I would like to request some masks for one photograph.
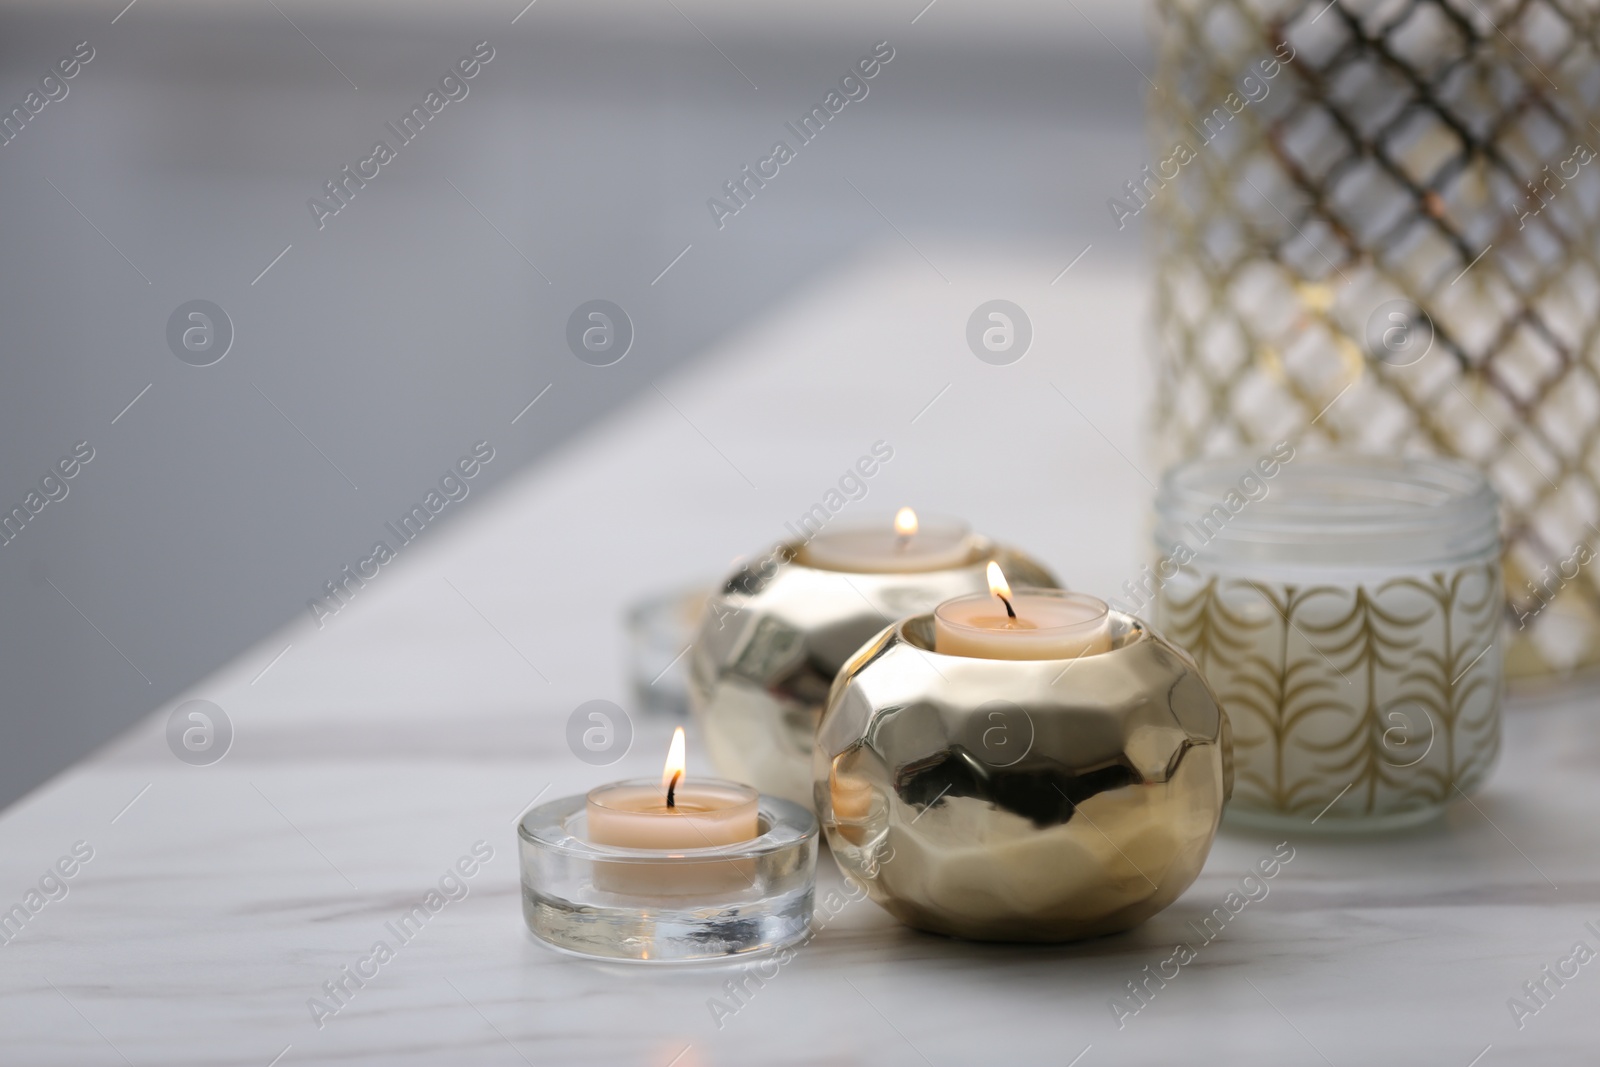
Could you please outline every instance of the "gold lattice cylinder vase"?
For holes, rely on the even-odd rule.
[[[1109,203],[1120,226],[1136,215],[1149,221],[1156,252],[1157,430],[1162,461],[1259,448],[1286,438],[1309,451],[1332,445],[1364,453],[1459,456],[1485,472],[1503,503],[1504,573],[1514,637],[1506,665],[1513,674],[1560,672],[1600,662],[1600,569],[1589,565],[1600,538],[1600,206],[1600,4],[1593,0],[1494,2],[1485,0],[1156,0],[1157,88],[1149,95],[1153,162]]]

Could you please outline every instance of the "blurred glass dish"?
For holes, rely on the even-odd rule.
[[[713,588],[709,582],[655,594],[632,604],[626,611],[628,674],[634,707],[642,712],[684,718],[688,713],[688,651]]]

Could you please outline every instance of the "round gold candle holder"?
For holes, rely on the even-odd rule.
[[[724,776],[811,808],[812,802],[811,759],[816,730],[834,678],[847,659],[890,622],[965,593],[987,592],[986,565],[995,560],[1018,586],[1057,588],[1056,578],[1029,557],[973,535],[967,562],[957,567],[919,572],[884,573],[823,570],[796,562],[800,543],[783,543],[761,561],[735,570],[711,598],[691,653],[690,706],[717,770]]]
[[[837,863],[895,917],[914,928],[973,940],[1062,942],[1119,932],[1138,924],[1173,902],[1198,877],[1233,785],[1228,720],[1190,657],[1130,615],[1111,611],[1109,650],[1065,660],[1000,660],[935,654],[932,615],[909,617],[887,628],[850,660],[834,684],[814,749],[815,804]]]

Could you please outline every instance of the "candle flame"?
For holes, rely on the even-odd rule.
[[[686,770],[685,733],[683,727],[677,727],[674,732],[662,776],[662,788],[666,789],[673,785],[674,777],[678,777],[680,782]]]
[[[914,536],[918,532],[919,526],[918,517],[913,509],[909,507],[901,507],[897,512],[894,519],[894,529],[897,536],[904,537]]]
[[[987,568],[987,579],[992,594],[1005,600],[1009,600],[1012,596],[1012,592],[1008,582],[997,562],[990,561]]]

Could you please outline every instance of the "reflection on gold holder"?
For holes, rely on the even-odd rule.
[[[963,566],[926,572],[881,574],[828,571],[793,562],[798,545],[781,545],[766,576],[749,566],[732,573],[712,597],[691,654],[690,705],[719,774],[811,808],[811,753],[818,721],[837,671],[858,649],[894,619],[932,609],[947,598],[987,591],[986,566],[996,560],[1017,585],[1055,589],[1058,581],[1032,558],[973,536],[970,561]]]
[[[910,927],[976,940],[1056,942],[1114,933],[1132,927],[1169,905],[1194,881],[1205,861],[1233,780],[1227,718],[1190,657],[1135,618],[1113,611],[1111,650],[1070,660],[1004,661],[934,654],[931,615],[918,615],[890,626],[845,665],[833,687],[816,741],[813,763],[815,801],[835,857],[845,874],[864,883],[873,899]]]

